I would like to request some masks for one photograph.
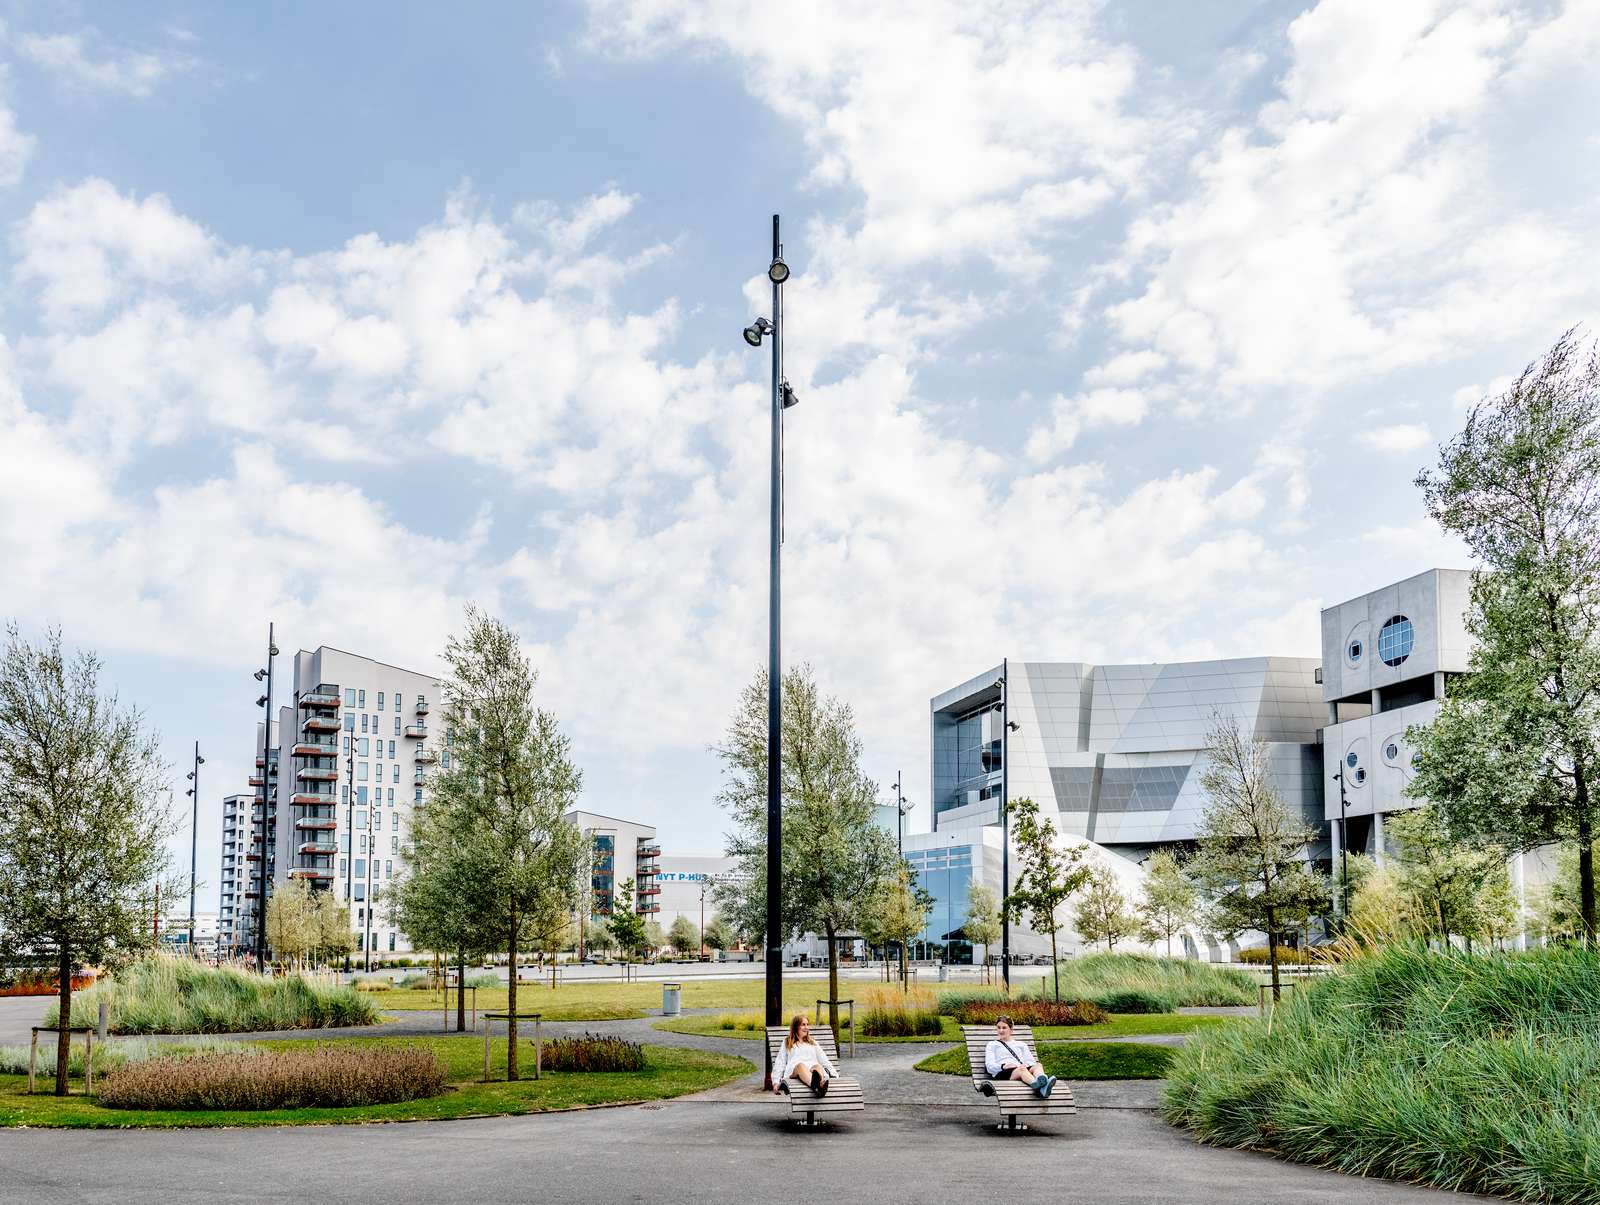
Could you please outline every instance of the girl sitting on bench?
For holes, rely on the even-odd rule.
[[[985,1068],[993,1080],[1018,1080],[1028,1085],[1042,1098],[1049,1098],[1057,1079],[1045,1074],[1026,1042],[1014,1037],[1011,1019],[1005,1015],[996,1020],[996,1039],[989,1042],[985,1052]]]
[[[779,1052],[778,1064],[773,1071],[773,1090],[780,1093],[786,1080],[792,1079],[811,1088],[819,1095],[826,1095],[831,1077],[839,1075],[824,1049],[810,1036],[808,1021],[803,1014],[797,1014],[792,1019],[788,1034]]]

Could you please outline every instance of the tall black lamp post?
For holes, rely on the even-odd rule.
[[[782,373],[782,287],[791,272],[782,258],[779,214],[772,218],[772,255],[767,274],[772,286],[772,319],[758,318],[743,330],[744,339],[751,347],[759,347],[767,336],[771,338],[771,405],[769,651],[767,781],[768,834],[766,896],[765,1025],[781,1025],[782,999],[781,835],[781,548],[783,536],[782,413],[797,401]],[[767,1087],[771,1087],[770,1053],[766,1073]]]
[[[267,692],[257,700],[257,705],[265,709],[262,728],[262,809],[261,813],[262,841],[259,867],[255,950],[258,974],[266,972],[266,915],[268,882],[267,869],[268,853],[271,837],[268,826],[268,810],[273,788],[271,781],[270,748],[274,658],[280,653],[274,641],[274,625],[269,622],[269,633],[267,665],[253,674],[258,682],[265,679]]]
[[[1342,903],[1341,922],[1341,932],[1348,921],[1349,911],[1348,840],[1346,790],[1342,769],[1333,776],[1339,782],[1340,806],[1340,849],[1342,885],[1341,890]]]
[[[191,868],[189,898],[189,954],[197,957],[195,944],[196,912],[197,829],[199,789],[199,768],[205,761],[200,752],[197,740],[194,747],[193,769],[186,775],[191,784],[186,793],[192,801],[191,842]]]
[[[1005,904],[1009,894],[1009,827],[1008,802],[1009,734],[1014,727],[1008,718],[1008,658],[1003,658],[1002,674],[995,684],[1000,691],[1000,700],[996,708],[1002,719],[1001,748],[1002,767],[1000,814],[1002,830],[1002,977],[1005,990],[1010,991],[1010,954],[1009,911]]]

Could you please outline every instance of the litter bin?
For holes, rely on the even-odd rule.
[[[662,1011],[663,1016],[680,1016],[681,983],[665,982],[663,986]]]
[[[942,983],[948,981],[948,969],[946,965],[942,963],[938,966],[938,981]]]

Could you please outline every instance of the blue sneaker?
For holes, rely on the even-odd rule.
[[[1040,1094],[1042,1098],[1048,1099],[1051,1095],[1056,1082],[1056,1077],[1046,1075],[1042,1077],[1044,1085],[1043,1089]]]
[[[1035,1080],[1031,1086],[1037,1095],[1042,1099],[1048,1095],[1048,1087],[1049,1077],[1042,1075]]]

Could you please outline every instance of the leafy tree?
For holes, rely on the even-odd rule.
[[[808,932],[824,934],[828,946],[830,999],[838,999],[838,937],[856,927],[863,901],[900,865],[894,838],[873,821],[877,787],[860,769],[862,749],[849,705],[820,694],[809,667],[801,664],[785,674],[782,710],[781,802],[783,817],[780,913],[785,937]],[[767,809],[766,794],[767,730],[767,676],[762,670],[742,693],[723,741],[714,749],[723,763],[724,781],[718,798],[732,821],[725,848],[740,872],[718,884],[717,900],[738,932],[764,934],[766,906]],[[830,1005],[830,1023],[838,1030],[838,1005]]]
[[[1420,933],[1423,929],[1416,916],[1411,897],[1405,891],[1393,866],[1378,867],[1373,860],[1364,855],[1351,853],[1349,857],[1351,896],[1348,933],[1365,945],[1376,947],[1404,940]]]
[[[1083,863],[1084,849],[1082,845],[1059,846],[1053,821],[1041,815],[1037,803],[1028,796],[1010,802],[1011,832],[1017,848],[1019,865],[1015,888],[1003,902],[1003,910],[1013,919],[1026,918],[1035,932],[1049,935],[1051,945],[1055,1000],[1060,1000],[1058,935],[1064,924],[1058,911],[1089,879],[1091,868]]]
[[[312,923],[314,939],[311,953],[315,960],[324,965],[349,954],[355,947],[355,936],[351,927],[350,910],[326,890],[313,894]]]
[[[1139,935],[1147,943],[1165,939],[1168,957],[1172,956],[1172,939],[1195,921],[1198,908],[1198,893],[1175,855],[1168,851],[1157,851],[1145,862],[1146,876],[1142,885],[1137,911],[1141,924]]]
[[[1287,935],[1297,932],[1330,896],[1327,882],[1307,862],[1307,847],[1317,834],[1313,828],[1291,817],[1271,784],[1266,744],[1246,736],[1231,717],[1214,714],[1208,735],[1208,759],[1200,779],[1208,800],[1198,830],[1198,850],[1188,864],[1189,873],[1209,900],[1208,918],[1211,929],[1231,937],[1250,929],[1267,934],[1274,1001],[1280,996],[1279,945]]]
[[[1494,913],[1498,902],[1483,897],[1492,890],[1496,878],[1507,881],[1504,851],[1497,847],[1474,847],[1461,844],[1452,837],[1439,811],[1434,806],[1425,806],[1390,815],[1387,828],[1396,846],[1396,879],[1423,931],[1447,944],[1457,935],[1469,942],[1476,936],[1489,936],[1489,929],[1498,927]]]
[[[1550,939],[1560,940],[1574,938],[1582,932],[1577,848],[1569,844],[1556,849],[1553,873],[1549,880],[1531,889],[1528,894],[1530,929]]]
[[[668,931],[667,941],[679,955],[698,953],[701,943],[700,933],[695,923],[686,916],[680,914],[673,921]]]
[[[648,940],[644,918],[634,911],[634,880],[630,878],[623,881],[617,890],[612,911],[607,923],[614,944],[628,958],[637,957],[645,947]]]
[[[707,947],[718,951],[728,949],[734,943],[727,924],[719,915],[714,913],[711,919],[707,922],[704,933],[704,940]]]
[[[1105,941],[1108,952],[1113,952],[1116,941],[1134,936],[1139,932],[1140,922],[1118,885],[1114,872],[1108,866],[1100,865],[1092,868],[1074,913],[1074,927],[1082,939],[1091,943]]]
[[[451,765],[432,774],[432,800],[424,812],[434,814],[442,829],[454,829],[458,851],[442,864],[448,883],[461,886],[473,933],[498,933],[495,948],[506,950],[508,963],[508,1080],[518,1080],[517,955],[574,909],[583,837],[564,816],[577,802],[582,776],[570,759],[570,745],[552,714],[533,705],[536,672],[522,655],[516,635],[502,623],[468,607],[465,633],[448,641],[444,656],[450,672],[444,691],[444,720],[453,740]],[[429,873],[427,864],[412,867],[415,877]]]
[[[896,944],[902,952],[902,987],[906,988],[903,953],[906,947],[925,927],[934,902],[933,897],[917,885],[911,868],[903,863],[898,873],[878,884],[865,900],[858,916],[858,929],[870,944]]]
[[[610,928],[599,919],[592,918],[584,925],[584,942],[588,953],[601,957],[616,946]]]
[[[1557,840],[1577,843],[1580,913],[1584,932],[1597,936],[1594,842],[1600,835],[1600,538],[1600,359],[1569,330],[1542,359],[1528,366],[1506,392],[1474,407],[1462,432],[1441,449],[1438,470],[1417,476],[1430,512],[1445,529],[1461,536],[1486,568],[1474,577],[1467,626],[1475,641],[1470,674],[1455,680],[1433,723],[1408,732],[1420,764],[1410,794],[1435,802],[1455,836],[1521,851]]]
[[[667,944],[666,935],[659,923],[653,920],[647,920],[644,925],[644,944],[647,951],[658,952]]]
[[[75,963],[128,957],[153,944],[152,893],[175,898],[179,880],[169,872],[165,839],[175,828],[162,794],[169,789],[168,772],[138,710],[121,708],[116,697],[99,693],[100,660],[90,652],[65,653],[59,631],[50,631],[41,645],[28,643],[15,623],[8,625],[6,647],[0,663],[0,960],[51,956],[59,977],[59,1023],[63,1031],[72,1024],[72,971]],[[60,1032],[57,1041],[55,1094],[66,1095],[70,1035]]]
[[[314,904],[309,886],[302,880],[292,879],[273,893],[268,902],[266,918],[267,942],[278,958],[298,965],[302,964],[316,947],[318,935]]]
[[[987,979],[987,967],[990,948],[1000,941],[1002,933],[1002,925],[997,891],[976,879],[969,883],[967,917],[963,927],[972,945],[984,947],[985,978]]]

